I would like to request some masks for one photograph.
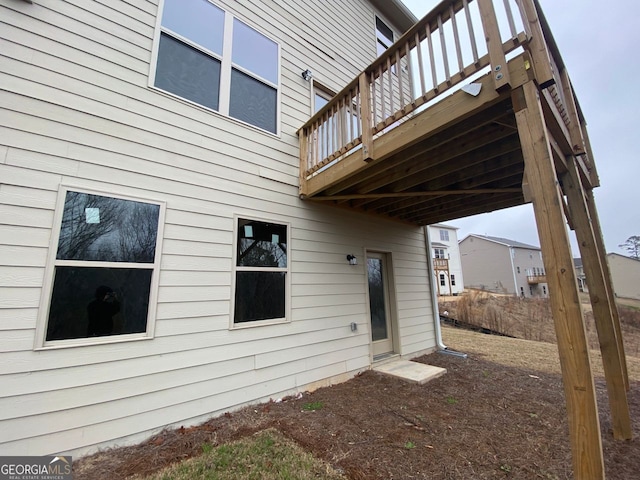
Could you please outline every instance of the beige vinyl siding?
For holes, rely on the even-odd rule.
[[[609,253],[607,256],[607,260],[610,269],[614,291],[617,296],[625,298],[631,298],[640,300],[640,261],[619,254]]]
[[[241,405],[348,378],[371,364],[365,250],[372,247],[392,254],[400,353],[409,356],[435,347],[423,234],[421,229],[303,202],[298,199],[298,141],[295,132],[309,117],[310,87],[299,75],[306,67],[337,91],[375,57],[374,11],[365,0],[319,3],[288,0],[266,7],[264,2],[215,2],[278,41],[281,49],[281,136],[274,136],[148,87],[158,2],[135,0],[121,2],[68,0],[56,2],[3,2],[0,6],[0,173],[0,422],[0,450],[5,454],[35,455],[66,452],[83,453],[99,446],[134,442],[167,425],[188,425]],[[55,210],[60,184],[167,203],[154,338],[77,347],[33,350],[52,232],[57,219]],[[234,214],[290,223],[291,323],[230,331]],[[345,261],[348,252],[362,260],[354,268]],[[356,333],[349,329],[351,321],[359,324]],[[326,25],[336,26],[327,36]]]
[[[475,237],[467,237],[459,243],[464,278],[466,287],[483,289],[500,293],[515,294],[514,274],[513,272],[509,246]]]

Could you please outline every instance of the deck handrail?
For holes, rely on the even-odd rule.
[[[360,148],[364,162],[376,159],[372,144],[375,137],[407,119],[430,102],[438,101],[441,96],[474,75],[491,68],[496,90],[509,87],[509,80],[505,57],[520,46],[529,51],[538,83],[544,87],[555,86],[549,93],[561,120],[573,134],[574,145],[581,144],[581,115],[561,58],[536,0],[444,0],[419,21],[305,123],[298,131],[301,141],[300,194],[304,196],[306,179],[338,162],[341,158]],[[496,12],[496,7],[500,8],[500,18]]]

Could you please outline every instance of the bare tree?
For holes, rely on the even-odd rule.
[[[117,220],[120,215],[121,207],[110,198],[69,191],[66,196],[58,248],[58,258],[72,260],[86,260],[93,246],[102,238],[112,233],[116,228]],[[97,216],[95,221],[88,221],[87,217],[92,208]]]
[[[630,237],[622,244],[618,245],[619,247],[624,249],[628,252],[630,257],[640,261],[640,236],[635,235]]]

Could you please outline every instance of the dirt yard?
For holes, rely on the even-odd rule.
[[[369,371],[345,383],[277,403],[261,404],[216,418],[198,427],[165,431],[141,445],[106,451],[74,463],[74,478],[93,480],[126,478],[134,474],[147,474],[199,453],[204,442],[218,445],[269,428],[275,428],[316,456],[330,463],[350,479],[474,479],[503,478],[526,479],[573,479],[565,408],[556,347],[552,344],[486,335],[444,327],[444,339],[450,348],[467,352],[469,356],[465,359],[435,353],[416,360],[446,368],[447,374],[421,387]],[[640,359],[628,358],[632,390],[629,396],[635,439],[629,442],[614,441],[610,433],[611,425],[604,381],[598,376],[597,385],[607,478],[625,480],[637,478],[640,470]],[[317,410],[306,409],[312,403]]]

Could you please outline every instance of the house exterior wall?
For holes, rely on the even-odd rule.
[[[148,87],[158,12],[157,1],[94,2],[90,10],[79,0],[34,3],[0,0],[0,84],[0,320],[0,450],[4,455],[83,454],[103,446],[135,442],[168,425],[190,425],[242,405],[344,380],[371,366],[365,251],[387,252],[392,259],[397,353],[408,358],[435,348],[424,230],[303,202],[298,197],[298,130],[311,113],[311,87],[299,74],[307,67],[327,86],[338,91],[376,56],[374,11],[369,3],[358,0],[322,3],[291,0],[267,5],[260,1],[214,1],[247,24],[268,34],[280,47],[280,94],[279,133],[275,136]],[[61,185],[160,202],[165,206],[153,336],[135,341],[114,341],[43,349],[36,338],[47,298],[40,299],[51,275],[52,244],[60,217],[59,201]],[[231,329],[235,221],[237,215],[289,224],[290,290],[286,323]],[[346,254],[354,254],[360,260],[356,266],[348,265]]]
[[[457,235],[457,228],[441,224],[427,226],[431,241],[434,246],[432,249],[431,254],[434,259],[434,248],[444,249],[446,258],[448,260],[449,274],[448,278],[445,278],[445,285],[440,285],[441,280],[440,275],[441,272],[434,272],[436,284],[440,286],[440,295],[454,295],[461,294],[464,290],[464,281],[460,253]],[[448,240],[443,238],[440,233],[442,230],[448,232]],[[455,283],[455,285],[452,285],[452,276]]]
[[[461,241],[459,245],[466,288],[475,288],[503,294],[515,294],[516,290],[509,247],[471,235]]]
[[[613,253],[608,253],[607,258],[611,274],[614,291],[616,296],[625,298],[640,299],[640,261],[621,255]]]
[[[543,276],[545,271],[541,253],[541,250],[515,247],[511,247],[513,259],[513,263],[516,282],[516,291],[518,295],[524,294],[525,297],[548,297],[548,288],[547,283],[529,284],[528,279],[529,276]]]

